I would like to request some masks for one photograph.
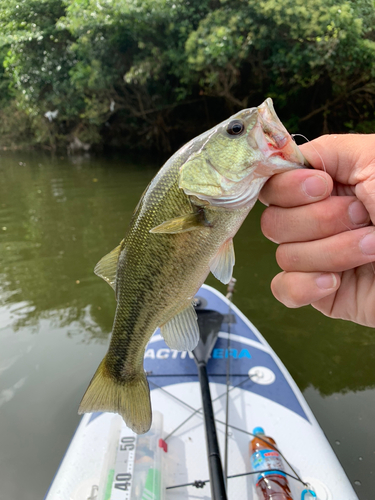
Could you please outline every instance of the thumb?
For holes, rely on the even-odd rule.
[[[375,167],[375,134],[343,134],[339,135],[324,135],[306,144],[300,146],[301,151],[311,165],[316,169],[325,170],[335,181],[345,185],[355,186],[359,183],[368,180],[374,175]]]

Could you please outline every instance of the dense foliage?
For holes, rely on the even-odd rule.
[[[4,64],[0,77],[0,144],[36,143],[53,148],[76,141],[96,145],[156,147],[167,151],[243,107],[259,105],[266,96],[274,98],[276,110],[290,131],[305,133],[311,137],[327,131],[375,131],[375,0],[179,0],[8,0],[0,3],[0,57]]]

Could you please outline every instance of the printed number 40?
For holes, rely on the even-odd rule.
[[[120,481],[115,483],[115,488],[120,490],[127,491],[131,484],[130,482],[131,478],[131,474],[127,473],[120,473],[116,475],[116,481]]]

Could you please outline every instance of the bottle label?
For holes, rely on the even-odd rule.
[[[259,450],[252,454],[251,459],[252,470],[256,472],[259,471],[267,471],[261,473],[257,478],[257,482],[266,475],[277,475],[286,477],[284,472],[284,468],[280,454],[276,451],[272,449],[263,449]]]

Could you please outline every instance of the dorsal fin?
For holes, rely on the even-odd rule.
[[[104,279],[115,291],[116,280],[116,276],[118,260],[120,253],[123,247],[124,240],[122,240],[120,244],[113,250],[102,258],[96,265],[94,270],[95,274]]]

